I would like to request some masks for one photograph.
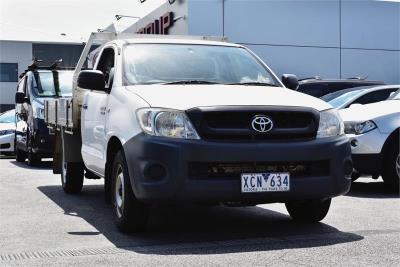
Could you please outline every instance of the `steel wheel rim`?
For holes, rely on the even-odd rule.
[[[124,184],[124,177],[123,172],[121,167],[119,167],[116,176],[115,189],[114,193],[115,197],[115,206],[118,218],[121,218],[123,214],[124,200],[125,191]]]
[[[396,166],[396,170],[399,180],[400,178],[400,153],[399,153],[396,159],[395,166]]]

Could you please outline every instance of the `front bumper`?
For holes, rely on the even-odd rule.
[[[185,201],[192,202],[221,202],[266,203],[332,197],[347,193],[350,188],[351,181],[350,176],[352,168],[351,149],[346,136],[320,139],[305,142],[245,143],[225,143],[209,142],[201,140],[183,140],[148,136],[144,134],[139,134],[124,144],[124,150],[133,189],[136,197],[140,200],[152,203],[179,202]],[[323,175],[312,175],[291,178],[290,192],[241,193],[241,187],[240,174],[236,177],[197,177],[193,175],[189,167],[193,163],[246,163],[269,162],[273,163],[288,162],[303,162],[305,161],[326,162],[329,170]],[[163,166],[165,172],[159,178],[153,179],[148,175],[150,166],[154,166]]]
[[[14,142],[15,136],[12,132],[12,134],[2,135],[0,137],[0,153],[14,153]]]

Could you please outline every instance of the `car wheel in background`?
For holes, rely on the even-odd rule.
[[[395,140],[390,144],[389,144],[385,152],[383,159],[383,164],[382,177],[384,181],[385,185],[387,185],[388,188],[397,192],[399,191],[400,171],[400,163],[399,144],[399,140]]]
[[[25,162],[26,158],[26,154],[25,152],[18,149],[15,149],[16,161],[19,162]]]
[[[112,202],[115,221],[118,228],[121,232],[129,233],[143,231],[146,225],[148,216],[148,207],[143,203],[137,200],[132,190],[130,179],[125,158],[123,152],[119,151],[114,159],[112,171]]]
[[[287,211],[293,220],[305,223],[315,223],[320,221],[325,218],[329,210],[331,202],[331,198],[326,199],[321,199],[304,201],[292,202],[285,203]]]
[[[28,165],[31,166],[37,166],[41,161],[41,160],[40,156],[33,152],[32,147],[33,146],[32,141],[32,135],[31,137],[28,133],[27,148],[27,153]]]

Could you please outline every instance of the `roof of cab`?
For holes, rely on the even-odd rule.
[[[119,45],[132,44],[182,44],[203,45],[223,46],[236,47],[242,47],[241,45],[227,42],[211,40],[190,39],[190,38],[185,39],[185,38],[178,39],[178,38],[144,38],[133,38],[131,39],[126,39],[114,40],[113,42]]]

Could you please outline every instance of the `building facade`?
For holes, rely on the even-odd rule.
[[[232,42],[243,44],[254,51],[278,74],[291,73],[295,74],[300,78],[319,76],[323,78],[341,78],[360,77],[377,80],[381,80],[389,84],[400,83],[400,1],[354,0],[287,0],[283,1],[271,0],[177,0],[172,4],[166,3],[124,31],[129,32],[145,32],[152,33],[156,28],[151,24],[159,24],[160,19],[170,11],[173,15],[173,24],[169,25],[168,34],[206,35],[225,36]]]
[[[22,41],[0,41],[0,113],[13,108],[15,102],[14,98],[18,82],[18,77],[32,62],[34,58],[42,60],[44,65],[49,65],[56,60],[63,59],[63,63],[60,64],[61,67],[74,67],[76,64],[83,48],[83,44],[71,43],[34,42]]]
[[[231,42],[243,44],[257,53],[277,74],[292,73],[301,78],[317,76],[324,78],[341,78],[360,77],[383,81],[388,84],[400,84],[400,1],[356,0],[287,0],[283,1],[273,0],[177,0],[167,1],[154,11],[122,30],[111,24],[106,30],[135,33],[226,36]],[[84,45],[68,43],[0,41],[0,111],[10,108],[14,105],[14,97],[17,75],[24,71],[34,57],[48,61],[63,58],[66,66],[74,66]]]

